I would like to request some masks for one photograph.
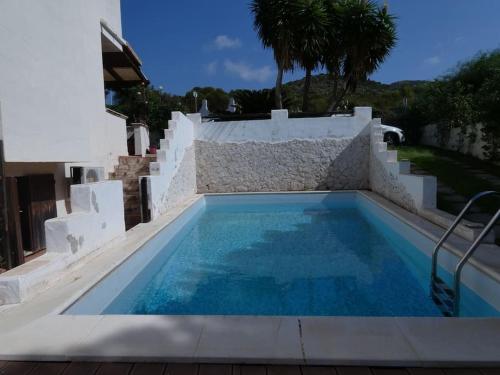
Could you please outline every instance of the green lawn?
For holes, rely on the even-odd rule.
[[[466,168],[471,168],[500,178],[500,166],[455,152],[442,150],[436,148],[421,146],[401,146],[397,148],[399,159],[407,159],[420,168],[425,170],[438,178],[438,181],[449,187],[462,196],[470,198],[475,194],[481,191],[490,190],[499,190],[500,186],[470,173]],[[496,198],[486,198],[479,203],[479,205],[482,211],[493,213],[500,207],[500,199]],[[445,199],[447,197],[438,193],[438,208],[456,214],[457,212],[456,207]]]

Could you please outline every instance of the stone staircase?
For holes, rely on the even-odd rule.
[[[118,165],[113,173],[110,173],[110,179],[115,180],[121,180],[123,184],[123,192],[126,230],[130,229],[141,222],[140,200],[139,181],[139,176],[145,176],[150,174],[149,163],[156,161],[156,155],[148,155],[144,157],[138,156],[120,156]]]

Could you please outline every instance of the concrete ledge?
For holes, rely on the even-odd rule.
[[[0,348],[0,360],[68,361],[169,362],[281,364],[391,366],[482,366],[500,366],[498,351],[500,344],[500,319],[401,318],[337,317],[263,317],[241,316],[237,317],[207,316],[47,316],[14,332],[1,336],[10,345]]]
[[[419,215],[436,224],[445,229],[449,228],[457,217],[446,212],[435,208],[437,209],[424,209],[419,212]],[[474,241],[479,235],[484,228],[483,224],[471,222],[464,219],[460,223],[455,229],[455,233],[468,241]],[[483,243],[493,244],[495,240],[495,236],[493,230],[484,238]]]

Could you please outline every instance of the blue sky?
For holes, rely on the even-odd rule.
[[[142,58],[144,71],[154,86],[162,86],[166,92],[183,94],[194,86],[215,86],[228,90],[238,88],[254,89],[274,86],[275,67],[271,51],[263,49],[252,27],[252,17],[248,9],[249,0],[122,0],[123,34]],[[458,63],[482,50],[487,50],[500,47],[500,0],[389,0],[389,11],[398,17],[398,45],[384,64],[371,78],[386,83],[402,80],[432,79],[446,73]],[[286,80],[302,78],[302,71],[286,74]]]

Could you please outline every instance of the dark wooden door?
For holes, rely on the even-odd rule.
[[[0,139],[0,269],[6,268],[10,268],[11,264],[9,246],[8,240],[7,221],[7,200],[4,173],[3,141]]]
[[[44,224],[46,220],[53,218],[57,216],[55,193],[55,182],[53,174],[46,174],[42,175],[34,175],[17,177],[18,186],[20,217],[23,246],[25,250],[34,251],[43,250],[46,246],[45,231]]]
[[[25,260],[24,255],[24,250],[22,244],[22,238],[20,220],[20,212],[18,196],[18,191],[17,178],[13,177],[5,177],[5,185],[7,201],[7,220],[8,224],[7,229],[8,233],[9,257],[11,263],[9,267],[14,267],[23,264]]]

